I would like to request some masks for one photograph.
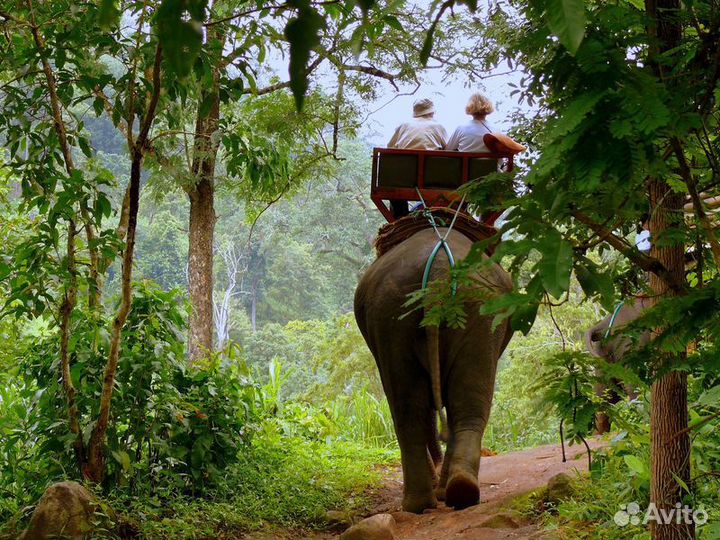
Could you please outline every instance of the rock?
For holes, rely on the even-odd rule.
[[[346,531],[340,535],[340,540],[394,540],[394,534],[395,520],[391,514],[378,514],[364,519],[346,530]]]
[[[572,485],[572,481],[571,477],[564,473],[560,473],[549,479],[546,489],[546,501],[555,504],[564,499],[568,498],[572,495],[574,490]]]
[[[89,491],[77,482],[67,481],[50,485],[39,501],[31,517],[29,525],[20,537],[20,540],[38,540],[54,538],[65,538],[82,540],[91,537],[95,526],[93,516],[100,507],[98,499]]]
[[[325,520],[328,525],[333,528],[342,526],[345,527],[351,524],[351,520],[349,515],[345,512],[336,510],[328,510],[325,514]]]

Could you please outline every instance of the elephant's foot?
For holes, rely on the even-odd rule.
[[[440,501],[445,501],[446,497],[446,490],[445,486],[440,486],[435,489],[435,495],[437,500]]]
[[[431,490],[428,494],[406,494],[403,499],[402,508],[405,511],[420,514],[427,509],[433,509],[437,507],[437,499]]]
[[[452,475],[448,482],[445,492],[445,501],[447,506],[457,509],[461,509],[478,504],[480,499],[479,487],[477,478],[464,471],[459,471]]]

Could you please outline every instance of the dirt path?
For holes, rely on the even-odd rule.
[[[402,489],[402,475],[399,465],[387,468],[383,484],[373,495],[374,503],[367,514],[353,517],[355,522],[372,515],[383,513],[392,514],[396,522],[394,533],[395,539],[430,540],[462,539],[485,540],[518,539],[543,539],[543,532],[539,525],[513,511],[512,506],[514,500],[538,488],[545,486],[550,478],[559,473],[573,474],[577,471],[587,472],[587,457],[584,446],[578,445],[566,448],[567,461],[563,463],[560,445],[547,445],[531,449],[482,458],[479,477],[481,494],[481,504],[459,511],[454,511],[440,503],[438,508],[419,515],[401,511]],[[269,529],[262,533],[257,532],[248,537],[257,540],[282,539],[309,539],[338,540],[340,533],[348,526],[339,524],[329,529],[309,531],[297,530]],[[589,440],[590,447],[595,449],[608,443],[599,438]]]
[[[537,488],[544,486],[551,477],[562,472],[587,471],[587,461],[583,446],[566,447],[568,461],[563,463],[559,445],[548,445],[532,449],[482,458],[479,478],[481,485],[481,504],[459,511],[453,511],[442,504],[438,509],[419,515],[399,511],[402,494],[402,478],[399,470],[390,469],[385,486],[378,495],[379,502],[371,514],[392,513],[397,522],[396,539],[426,539],[441,540],[454,538],[479,540],[490,539],[520,539],[539,538],[541,533],[538,526],[509,511],[513,500]],[[591,441],[591,447],[602,446],[602,441]]]

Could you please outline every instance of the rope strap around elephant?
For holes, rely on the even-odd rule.
[[[621,302],[617,304],[611,318],[604,336],[605,340],[608,338],[615,323],[617,317],[622,308],[624,307],[625,301],[621,301]]]
[[[422,289],[426,288],[428,284],[431,270],[440,248],[444,250],[448,258],[448,262],[451,269],[455,267],[455,260],[449,245],[446,240],[454,227],[465,199],[464,195],[444,236],[440,234],[434,217],[432,213],[427,207],[421,193],[417,187],[415,188],[425,210],[423,214],[428,220],[439,239],[428,259],[424,271],[422,281]],[[452,293],[454,297],[457,290],[457,280],[453,275],[452,282]]]

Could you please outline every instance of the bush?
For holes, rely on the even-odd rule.
[[[239,449],[248,443],[254,420],[255,387],[251,384],[241,362],[233,358],[224,362],[216,358],[201,366],[188,368],[184,350],[185,314],[174,292],[166,292],[151,284],[143,282],[134,287],[134,302],[124,332],[112,405],[112,421],[107,433],[107,445],[110,457],[105,488],[120,486],[134,492],[151,492],[159,488],[195,492],[212,486],[221,476],[222,470],[235,460]],[[45,473],[52,478],[64,472],[64,476],[78,476],[72,448],[73,438],[68,428],[65,398],[58,376],[57,338],[49,336],[29,347],[22,363],[25,385],[44,389],[32,410],[32,431],[27,433],[27,445],[37,446],[39,454],[57,456],[59,468],[48,467]],[[71,374],[78,393],[77,403],[82,426],[87,426],[95,416],[109,344],[108,320],[81,319],[87,315],[78,311],[71,342]]]

